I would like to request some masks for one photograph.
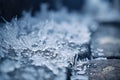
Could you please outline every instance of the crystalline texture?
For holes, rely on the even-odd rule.
[[[89,49],[85,47],[83,48],[80,46],[84,44],[89,44],[90,36],[90,32],[88,26],[89,24],[84,22],[85,19],[83,19],[83,22],[80,22],[80,15],[76,13],[69,13],[65,10],[61,10],[57,12],[48,12],[47,10],[46,14],[38,13],[36,17],[32,17],[27,13],[23,14],[25,16],[18,20],[17,19],[13,19],[13,21],[4,25],[0,30],[0,59],[8,59],[7,61],[3,61],[0,65],[2,65],[0,68],[0,72],[4,72],[6,73],[2,73],[3,77],[6,75],[12,80],[13,79],[36,80],[36,79],[43,80],[65,80],[66,78],[66,67],[67,67],[71,64],[73,68],[79,64],[77,62],[77,65],[73,56],[78,55],[79,59],[83,59],[80,55],[85,53],[89,54],[86,49]],[[85,70],[80,71],[82,72],[77,72],[81,74],[85,72]],[[83,65],[85,63],[79,62]]]

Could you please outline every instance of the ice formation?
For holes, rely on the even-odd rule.
[[[60,80],[63,80],[67,77],[63,77],[63,76],[67,75],[65,74],[66,66],[67,68],[71,62],[72,66],[74,63],[74,56],[79,53],[80,53],[80,46],[84,44],[89,44],[90,36],[91,33],[90,32],[88,27],[89,23],[85,22],[84,21],[80,14],[74,13],[69,13],[64,9],[57,12],[49,11],[43,11],[40,13],[36,14],[36,17],[31,17],[29,13],[24,13],[24,17],[18,20],[16,18],[11,21],[13,22],[7,23],[1,27],[0,32],[0,55],[1,63],[3,63],[0,68],[2,71],[3,72],[7,73],[10,72],[14,72],[18,71],[14,69],[18,69],[22,67],[26,67],[28,65],[37,66],[47,66],[48,69],[51,70],[54,75],[57,75],[62,76],[62,79]],[[60,75],[60,73],[64,73],[64,75]],[[27,75],[22,77],[24,78],[28,75],[26,74],[24,75]],[[6,56],[6,59],[2,61]],[[11,59],[11,61],[7,60],[10,59]],[[26,66],[23,66],[24,63]],[[47,75],[43,76],[46,77],[47,77]],[[33,80],[36,80],[34,79],[30,78]],[[9,64],[4,64],[7,63]],[[30,69],[33,70],[35,69]]]
[[[77,78],[79,79],[86,80],[88,79],[86,71],[89,66],[87,63],[88,63],[88,59],[90,59],[89,44],[92,32],[93,31],[97,28],[96,24],[91,16],[85,16],[78,13],[73,12],[69,13],[66,9],[62,9],[56,12],[54,11],[47,11],[45,4],[42,8],[42,11],[37,13],[35,17],[33,17],[28,13],[24,12],[24,16],[18,20],[17,19],[17,18],[13,19],[10,23],[8,22],[2,26],[0,28],[0,80],[66,80],[69,76],[70,75],[74,75],[70,78],[73,80]],[[71,73],[68,72],[73,72]]]

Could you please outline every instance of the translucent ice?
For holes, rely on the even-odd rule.
[[[85,19],[81,18],[79,14],[77,13],[69,13],[64,9],[57,12],[49,11],[42,13],[44,12],[40,12],[35,16],[37,17],[33,17],[28,13],[24,13],[24,17],[18,20],[13,18],[12,22],[8,23],[1,27],[0,32],[0,57],[1,61],[5,58],[6,59],[11,59],[11,61],[9,60],[7,62],[3,61],[3,64],[1,63],[0,64],[1,65],[0,72],[5,72],[7,76],[7,72],[12,74],[10,75],[11,79],[19,79],[32,80],[36,80],[36,75],[31,75],[35,73],[37,73],[37,75],[39,75],[38,79],[43,80],[65,80],[66,78],[66,67],[68,67],[72,63],[72,67],[77,69],[78,64],[79,63],[75,64],[74,57],[77,53],[82,54],[80,51],[80,46],[86,43],[88,44],[90,39],[90,35],[91,33],[89,30],[89,24],[91,21],[91,19],[88,20],[88,18]],[[86,70],[85,65],[84,68],[80,68],[80,69],[84,69],[77,72],[80,74],[84,74]],[[86,53],[86,49],[88,48],[83,48],[81,51]],[[81,66],[85,63],[80,62]],[[36,70],[37,66],[39,70],[37,72]],[[49,74],[48,72],[44,70],[49,70],[50,72]],[[12,78],[11,76],[12,75],[17,76]],[[44,66],[48,68],[40,68]],[[32,65],[32,67],[30,66],[28,65]],[[52,74],[53,78],[51,76]],[[87,19],[87,23],[86,20],[86,19]]]

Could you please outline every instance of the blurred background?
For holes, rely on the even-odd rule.
[[[22,12],[25,11],[26,11],[30,12],[33,17],[38,10],[39,12],[41,8],[40,7],[43,3],[48,5],[47,6],[48,10],[52,10],[56,11],[64,7],[68,9],[67,10],[70,12],[73,11],[85,14],[91,14],[95,16],[96,15],[101,14],[100,16],[102,17],[105,16],[108,18],[108,17],[113,19],[113,16],[116,21],[120,12],[120,0],[0,0],[0,22],[4,22],[3,18],[8,21],[10,21],[12,18],[17,17],[18,17],[18,18],[22,16]],[[108,14],[109,12],[109,16]],[[102,11],[102,14],[101,13]]]

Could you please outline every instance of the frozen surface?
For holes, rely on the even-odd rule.
[[[66,9],[62,9],[58,11],[48,11],[46,5],[42,5],[41,10],[41,12],[38,12],[35,17],[32,17],[29,13],[23,12],[24,16],[18,20],[15,17],[10,23],[6,22],[3,26],[0,27],[0,80],[69,80],[71,77],[71,80],[88,80],[88,77],[89,59],[91,59],[90,42],[91,38],[91,34],[96,31],[98,24],[94,21],[95,17],[98,17],[102,15],[108,14],[109,11],[111,11],[108,4],[105,4],[101,3],[101,0],[95,1],[97,0],[91,0],[91,3],[88,1],[86,14],[85,15],[74,12],[69,13]],[[94,55],[104,56],[102,49],[98,49],[91,55],[96,54]],[[103,5],[102,7],[100,6]]]
[[[98,25],[96,24],[94,20],[94,16],[100,15],[106,11],[107,8],[109,10],[107,6],[102,9],[102,8],[99,10],[100,6],[101,5],[95,5],[90,8],[91,9],[92,9],[96,6],[98,6],[93,10],[97,10],[101,11],[100,12],[93,16],[91,12],[89,12],[85,15],[79,14],[75,12],[69,12],[68,13],[66,9],[62,9],[56,12],[52,11],[48,11],[46,5],[41,6],[41,12],[38,12],[35,17],[32,17],[29,13],[23,12],[24,16],[18,20],[15,17],[10,23],[6,22],[7,23],[0,27],[0,80],[69,80],[71,77],[71,80],[78,80],[76,79],[84,80],[88,80],[88,77],[89,59],[91,59],[90,44],[91,34],[96,30]],[[102,49],[98,49],[95,54],[95,56],[98,52],[98,55],[103,56]],[[88,7],[93,4],[96,3],[100,3],[93,0],[92,0],[93,2],[88,4]]]
[[[67,76],[66,68],[70,65],[72,66],[69,68],[74,68],[73,71],[77,69],[76,65],[77,66],[78,66],[74,58],[75,54],[82,54],[81,52],[87,51],[86,50],[86,48],[80,48],[81,45],[85,44],[89,44],[90,37],[89,24],[92,21],[89,19],[83,19],[80,14],[74,13],[69,13],[64,9],[57,12],[47,11],[44,9],[45,10],[40,13],[36,14],[36,17],[31,17],[28,13],[24,13],[24,18],[23,16],[20,20],[14,19],[10,23],[6,23],[4,26],[0,27],[0,66],[0,72],[1,80],[17,80],[15,79],[24,80],[37,80],[35,79],[44,80],[66,80],[66,74]],[[82,74],[85,74],[86,68],[78,68],[82,70],[76,73]],[[84,76],[80,78],[86,79],[88,77],[84,77]],[[81,64],[82,67],[83,62],[80,62],[79,65]],[[71,73],[75,76],[77,74]],[[85,61],[88,61],[85,57]]]
[[[69,12],[68,13],[66,9],[62,9],[58,11],[54,12],[55,11],[48,11],[46,5],[42,5],[41,10],[41,12],[38,12],[35,17],[32,17],[29,13],[23,12],[24,16],[18,20],[15,17],[10,23],[6,22],[7,23],[2,26],[0,26],[0,80],[71,80],[88,80],[88,70],[89,66],[88,64],[91,57],[90,45],[91,35],[96,30],[98,25],[97,24],[94,20],[94,18],[108,14],[111,10],[108,4],[104,3],[102,3],[102,0],[91,0],[91,3],[89,0],[87,5],[86,3],[87,14],[85,15],[79,14],[75,12]],[[104,56],[103,51],[102,49],[98,49],[91,55],[95,55]],[[114,18],[109,16],[108,16],[110,18]],[[103,19],[106,18],[105,16]]]

